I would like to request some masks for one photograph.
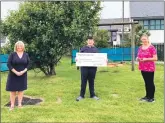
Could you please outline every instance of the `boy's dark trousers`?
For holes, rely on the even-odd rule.
[[[146,97],[148,97],[150,99],[154,98],[155,89],[154,80],[154,72],[141,71],[141,73],[143,77],[145,84],[146,93]]]
[[[97,69],[97,67],[81,67],[81,85],[80,96],[84,97],[86,89],[87,81],[89,82],[89,86],[90,96],[91,97],[95,96],[94,87],[94,81]]]

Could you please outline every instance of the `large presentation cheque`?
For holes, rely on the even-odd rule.
[[[102,67],[107,66],[107,53],[76,53],[76,66],[80,66],[93,67]]]

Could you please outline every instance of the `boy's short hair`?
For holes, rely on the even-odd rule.
[[[93,39],[93,37],[92,36],[88,36],[88,39]]]

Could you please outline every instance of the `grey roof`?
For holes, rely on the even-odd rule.
[[[122,18],[115,18],[111,19],[100,19],[99,24],[103,24],[112,23],[119,23],[123,21]],[[113,29],[111,30],[116,29],[122,28],[122,25],[114,25],[112,26],[99,26],[99,29],[107,29],[105,30]],[[124,22],[130,22],[129,19],[130,18],[124,18]],[[129,25],[125,25],[124,27],[128,27],[129,29]]]
[[[99,21],[100,24],[111,23],[115,23],[122,22],[123,20],[122,18],[115,18],[111,19],[100,19],[100,23]],[[129,22],[129,18],[124,18],[124,21],[125,22]]]
[[[164,16],[164,3],[163,1],[161,2],[137,2],[130,1],[130,14],[131,18],[135,19],[138,18],[136,19],[141,18],[163,18]]]

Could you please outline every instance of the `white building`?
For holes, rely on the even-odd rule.
[[[112,25],[108,26],[99,26],[99,29],[109,30],[109,34],[110,32],[112,37],[108,42],[113,42],[114,45],[119,45],[121,44],[122,36],[122,32],[123,26],[121,25]],[[115,18],[111,19],[100,19],[100,20],[99,24],[103,24],[116,23],[122,23],[123,21],[123,19],[121,18]],[[130,25],[124,25],[124,33],[130,33]],[[130,22],[130,18],[124,18],[124,22]]]
[[[143,27],[145,29],[149,30],[149,31],[151,34],[150,39],[151,43],[164,43],[164,2],[148,2],[136,2],[130,1],[130,18],[134,20],[132,21],[139,21],[139,22]]]
[[[130,12],[130,17],[124,19],[124,22],[128,22],[137,21],[142,25],[143,29],[148,29],[151,34],[150,39],[151,43],[164,43],[164,2],[135,2],[131,1],[129,2]],[[99,29],[116,30],[117,30],[116,33],[117,36],[115,37],[117,38],[115,43],[117,44],[121,44],[122,29],[122,25],[117,25],[113,26],[100,26]],[[100,24],[115,23],[122,22],[122,18],[116,18],[114,19],[102,19],[100,20]],[[130,33],[130,27],[129,25],[125,25],[124,28],[124,33]]]

